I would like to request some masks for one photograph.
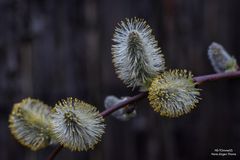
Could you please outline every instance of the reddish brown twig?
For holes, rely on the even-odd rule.
[[[237,72],[233,72],[219,73],[206,75],[194,77],[195,82],[198,84],[205,83],[203,82],[213,81],[221,79],[226,79],[240,77],[240,71],[235,71]]]
[[[52,151],[52,152],[47,159],[48,160],[53,160],[60,151],[62,150],[63,146],[61,145],[59,145],[56,149]]]
[[[140,92],[140,93],[132,97],[128,97],[127,100],[124,101],[112,106],[112,107],[109,108],[100,113],[103,117],[105,117],[117,110],[129,104],[131,104],[142,99],[147,96],[147,92]]]
[[[226,79],[240,77],[240,71],[237,71],[235,72],[219,73],[206,75],[194,77],[194,80],[198,85],[204,83],[204,82],[220,80],[221,79]],[[127,105],[138,101],[146,97],[147,97],[147,92],[140,92],[140,93],[132,97],[130,97],[126,100],[115,105],[107,109],[100,113],[103,117],[106,117],[115,111],[121,108],[122,108]],[[62,150],[63,146],[58,146],[51,154],[48,158],[47,160],[53,160],[60,151]]]

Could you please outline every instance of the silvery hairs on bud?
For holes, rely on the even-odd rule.
[[[68,98],[65,100],[59,101],[55,106],[51,112],[51,126],[52,132],[55,138],[60,144],[69,149],[73,151],[79,151],[93,149],[95,145],[99,142],[104,132],[105,126],[103,117],[100,114],[95,107],[89,104],[79,100],[75,98]]]
[[[133,104],[129,105],[131,104],[125,106],[125,107],[118,110],[112,113],[112,116],[119,120],[124,121],[130,120],[132,118],[136,116],[136,112],[135,107]],[[117,96],[107,96],[104,101],[104,105],[106,109],[110,108],[110,107],[126,100],[127,100],[127,97],[120,98],[122,99],[115,97]]]
[[[225,50],[223,46],[215,42],[214,42],[209,46],[208,51],[208,56],[214,69],[217,73],[225,72],[234,71],[238,70],[238,67],[237,62],[235,58],[229,55],[229,53]]]
[[[156,41],[154,36],[152,35],[152,31],[149,25],[147,25],[146,21],[142,19],[136,18],[132,18],[130,19],[126,19],[125,21],[121,21],[115,29],[115,32],[113,38],[114,45],[112,45],[112,51],[113,61],[117,75],[123,82],[128,87],[140,87],[141,90],[146,90],[153,78],[161,72],[165,70],[165,62],[162,54],[160,54],[161,50],[158,46],[158,42]]]

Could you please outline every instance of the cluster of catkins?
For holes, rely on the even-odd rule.
[[[128,87],[137,88],[141,91],[147,91],[150,105],[157,112],[162,116],[169,117],[177,117],[190,112],[196,105],[199,101],[199,91],[193,79],[193,76],[190,71],[177,69],[166,70],[164,57],[153,35],[150,27],[143,19],[131,18],[119,23],[115,30],[115,33],[113,38],[114,44],[112,48],[113,63],[118,76]],[[79,151],[92,149],[102,137],[105,128],[104,119],[96,107],[75,98],[69,98],[59,101],[53,108],[36,99],[27,98],[15,104],[9,118],[9,127],[14,137],[23,145],[28,147],[33,150],[39,150],[51,144],[60,144],[73,151]],[[236,61],[233,57],[229,56],[222,46],[214,42],[209,48],[208,54],[216,72],[234,71],[238,69]],[[128,120],[136,115],[135,105],[128,105],[112,114],[119,120]],[[109,96],[105,99],[104,106],[108,108],[127,99],[127,96],[120,99],[114,96]]]
[[[172,117],[177,117],[189,112],[199,101],[199,89],[195,88],[195,83],[193,80],[193,75],[186,70],[175,69],[171,70],[166,70],[164,57],[158,44],[153,35],[150,27],[144,19],[132,18],[118,24],[118,27],[116,28],[113,40],[115,43],[112,47],[113,62],[118,76],[128,87],[137,88],[141,91],[148,91],[148,97],[150,104],[156,112],[159,112],[161,116]]]
[[[77,99],[69,98],[65,100],[59,101],[53,108],[36,99],[27,98],[18,103],[13,106],[13,109],[9,119],[10,127],[11,132],[16,139],[23,145],[28,147],[34,151],[41,149],[51,144],[59,143],[65,147],[73,151],[78,151],[87,150],[93,148],[95,144],[99,141],[104,131],[105,126],[103,117],[100,114],[95,107]]]

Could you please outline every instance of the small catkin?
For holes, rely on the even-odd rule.
[[[226,72],[237,71],[239,67],[238,66],[237,62],[235,58],[229,55],[229,53],[225,50],[223,46],[215,42],[214,42],[209,46],[208,51],[208,56],[215,71],[218,73]]]
[[[123,121],[127,121],[136,116],[136,114],[135,105],[133,104],[129,104],[123,107],[124,108],[119,109],[116,111],[112,113],[112,116],[119,120]],[[126,100],[127,100],[128,97],[118,98],[115,96],[107,96],[104,101],[104,105],[106,109],[110,108],[110,107]]]

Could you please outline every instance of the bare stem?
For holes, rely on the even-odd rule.
[[[47,159],[48,160],[53,160],[56,156],[63,148],[62,144],[61,146],[60,144],[56,149],[54,149]]]
[[[198,84],[204,83],[205,82],[218,80],[223,79],[228,79],[233,78],[240,77],[240,71],[235,71],[237,72],[233,72],[219,73],[206,75],[194,77],[195,82]]]
[[[112,107],[109,108],[100,113],[103,117],[107,117],[110,114],[119,109],[124,107],[125,106],[129,104],[131,104],[142,99],[147,96],[147,92],[140,92],[140,93],[134,96],[130,97],[129,97],[124,101],[112,106]]]
[[[212,74],[200,76],[194,77],[194,81],[199,85],[205,82],[212,81],[221,80],[219,79],[224,79],[235,78],[240,77],[240,71],[235,71],[237,72],[232,72],[222,73]],[[103,117],[106,117],[115,111],[129,104],[131,104],[140,100],[147,97],[147,92],[140,92],[140,93],[134,96],[130,97],[126,100],[115,105],[114,105],[100,113]],[[53,160],[60,151],[62,150],[63,146],[58,146],[50,155],[47,160]]]

